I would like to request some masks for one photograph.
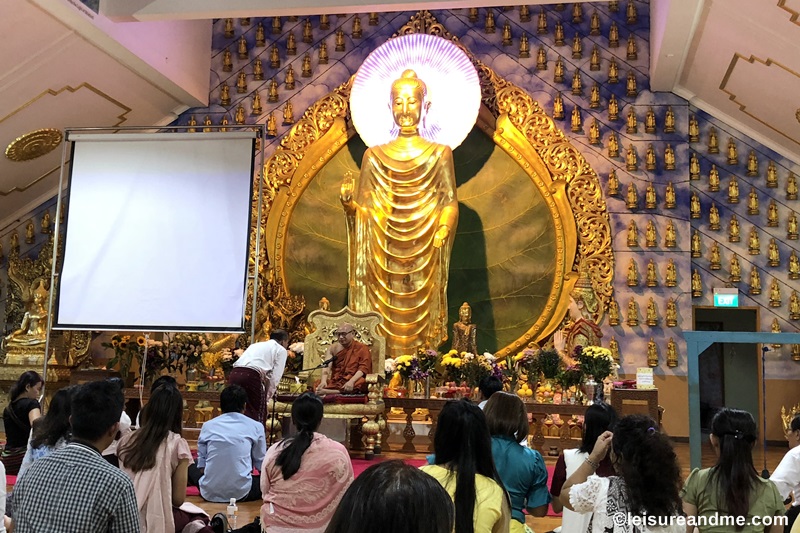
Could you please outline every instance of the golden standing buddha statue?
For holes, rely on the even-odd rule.
[[[657,196],[655,187],[653,183],[649,183],[646,189],[645,198],[645,207],[648,209],[655,209],[657,206]]]
[[[769,161],[768,166],[766,181],[766,186],[769,188],[777,188],[778,186],[777,168],[775,163],[773,161]]]
[[[771,238],[768,247],[768,263],[770,267],[776,267],[780,266],[780,255],[778,246],[775,238]]]
[[[795,280],[800,279],[800,260],[794,250],[792,250],[789,258],[788,265],[788,269],[789,279]]]
[[[626,132],[630,134],[634,134],[638,132],[638,121],[634,106],[629,106],[627,115],[626,124]]]
[[[609,325],[613,326],[617,326],[620,322],[619,307],[615,299],[612,298],[608,304],[608,311]]]
[[[670,338],[667,345],[667,366],[671,368],[677,367],[679,363],[678,364],[677,346],[673,338]]]
[[[613,131],[611,131],[609,136],[608,145],[608,157],[613,158],[619,157],[619,145],[616,133]]]
[[[626,155],[626,169],[629,171],[638,171],[638,159],[636,150],[634,146],[630,144],[627,150]]]
[[[612,336],[609,342],[609,349],[611,352],[613,360],[614,358],[615,363],[619,364],[620,358],[620,350],[619,345],[617,340]]]
[[[728,238],[729,242],[740,242],[740,225],[735,213],[731,215],[728,230],[729,236]]]
[[[712,203],[711,207],[709,211],[709,228],[714,231],[718,231],[720,228],[720,216],[719,211],[715,203]]]
[[[634,219],[631,219],[628,226],[627,235],[627,247],[639,247],[639,242],[638,229]]]
[[[657,346],[652,336],[648,342],[647,353],[647,362],[649,367],[658,367],[658,357]]]
[[[656,305],[653,297],[651,296],[648,301],[646,312],[646,322],[648,326],[653,327],[658,326],[658,317]]]
[[[769,300],[769,307],[780,307],[782,304],[781,299],[781,295],[780,286],[777,278],[773,278],[770,285]]]
[[[618,102],[616,96],[612,94],[609,99],[608,108],[608,118],[610,121],[614,121],[618,120],[619,116],[619,109]]]
[[[799,235],[798,232],[798,222],[796,212],[792,211],[789,216],[787,220],[787,239],[792,240],[798,240]]]
[[[729,182],[728,191],[728,202],[732,204],[739,204],[739,190],[738,181],[735,175],[732,175]]]
[[[652,248],[657,246],[657,237],[656,228],[653,220],[648,220],[645,233],[646,239],[646,246]]]
[[[609,47],[615,48],[619,46],[619,32],[617,22],[613,20],[609,28]]]
[[[377,311],[385,318],[380,328],[387,340],[387,353],[393,357],[408,353],[424,345],[436,349],[447,337],[447,287],[450,256],[458,219],[458,207],[452,151],[449,146],[432,143],[419,135],[419,126],[428,108],[426,84],[408,69],[391,87],[391,104],[394,121],[401,128],[398,137],[386,144],[369,148],[364,155],[357,189],[351,176],[346,176],[341,187],[341,200],[346,214],[349,250],[349,305],[356,312]]]
[[[670,297],[667,303],[665,317],[665,322],[668,327],[676,327],[678,320],[677,305],[675,299],[672,297]]]
[[[669,143],[666,145],[664,158],[665,166],[665,170],[676,170],[676,163],[674,150]]]
[[[647,148],[646,153],[645,161],[646,165],[645,167],[647,171],[652,171],[656,170],[657,161],[654,148],[652,143],[650,143]]]
[[[590,56],[590,71],[599,71],[601,67],[601,62],[599,49],[597,45],[594,45]]]
[[[599,109],[601,104],[600,99],[600,88],[598,84],[594,83],[590,90],[590,109]]]
[[[692,191],[690,199],[690,219],[697,219],[701,218],[701,206],[699,197],[696,192]]]
[[[748,240],[748,251],[750,255],[760,255],[760,247],[759,236],[757,228],[754,225],[750,230]]]
[[[575,106],[571,114],[571,132],[583,132],[582,121],[581,110],[579,106]]]
[[[26,228],[26,235],[25,242],[28,244],[33,244],[35,241],[35,226],[32,219],[27,222]]]
[[[771,199],[768,206],[767,217],[767,227],[779,227],[779,218],[777,205],[774,199]]]
[[[537,34],[547,34],[548,32],[547,16],[544,7],[542,7],[538,15],[537,20]]]
[[[665,280],[665,286],[669,287],[673,287],[677,286],[677,269],[673,259],[669,258],[667,266]]]
[[[477,326],[471,322],[471,307],[465,301],[459,309],[459,316],[460,320],[453,325],[453,330],[452,349],[457,351],[459,354],[463,352],[477,354],[477,345],[476,340],[477,330]]]
[[[665,208],[670,209],[674,209],[677,205],[676,194],[674,186],[671,181],[667,183],[665,194]]]
[[[636,97],[638,94],[637,84],[637,80],[633,68],[627,72],[626,93],[627,97]]]
[[[715,127],[711,127],[709,131],[708,152],[710,154],[719,154],[719,144],[717,131]]]
[[[47,301],[49,293],[45,286],[45,281],[40,279],[32,289],[31,298],[19,328],[13,331],[3,339],[3,347],[6,353],[6,362],[12,364],[19,364],[32,363],[39,364],[44,361],[48,326],[48,318]],[[31,358],[36,358],[32,362]]]
[[[554,98],[553,109],[553,119],[564,119],[565,115],[564,113],[563,98],[559,91]]]
[[[694,268],[692,275],[691,281],[691,285],[692,297],[697,298],[702,297],[703,291],[702,284],[702,280],[698,270]]]
[[[729,279],[731,283],[737,283],[741,281],[741,267],[738,256],[737,254],[734,254],[730,261],[730,274]]]
[[[668,106],[665,116],[664,127],[664,133],[675,133],[675,115],[673,110],[671,106]]]
[[[761,284],[760,275],[757,268],[753,266],[750,273],[749,294],[753,295],[757,295],[761,294]]]
[[[627,272],[627,285],[631,287],[635,287],[639,285],[639,276],[637,264],[635,259],[631,257],[629,264]]]
[[[631,297],[628,304],[628,311],[627,322],[628,326],[635,327],[639,325],[639,314],[638,305],[634,298]]]
[[[709,266],[710,270],[721,270],[721,257],[719,245],[717,242],[713,242],[713,243],[710,249]]]
[[[649,107],[645,118],[645,133],[652,134],[656,133],[656,119],[654,109],[651,107]]]
[[[786,188],[786,196],[787,200],[797,200],[798,196],[798,188],[795,175],[793,172],[789,172]]]
[[[612,169],[609,174],[608,180],[607,191],[607,196],[619,196],[619,181],[617,177],[615,169]]]
[[[716,167],[713,163],[709,172],[709,192],[718,192],[720,189],[720,177],[718,169]]]
[[[545,48],[542,46],[540,46],[537,52],[537,62],[536,69],[539,71],[547,70],[547,57]]]
[[[791,320],[800,320],[800,298],[796,290],[792,290],[790,297],[789,308],[789,316]]]
[[[699,232],[699,230],[695,229],[692,235],[691,240],[691,257],[696,258],[701,257],[701,238]]]
[[[754,187],[751,187],[751,190],[748,196],[748,214],[753,215],[759,215],[759,199],[756,191]]]
[[[750,150],[748,157],[747,170],[747,176],[753,177],[758,176],[758,162],[756,154],[754,150]]]
[[[599,124],[597,119],[593,119],[589,131],[589,140],[590,144],[595,145],[600,144],[600,133]]]
[[[733,138],[729,138],[727,146],[727,163],[730,165],[738,165],[738,153],[737,149],[736,144]]]
[[[264,75],[263,64],[261,58],[257,57],[253,63],[253,72],[254,80],[260,81],[264,79]]]
[[[648,262],[646,269],[646,285],[649,287],[654,287],[658,286],[658,283],[656,267],[653,259],[651,258]]]
[[[632,182],[628,184],[626,192],[626,206],[630,209],[638,209],[638,195],[635,184]]]
[[[615,84],[619,82],[619,68],[615,57],[613,55],[609,61],[608,76],[608,83]]]
[[[674,223],[671,219],[667,221],[667,226],[665,232],[665,246],[668,248],[673,248],[677,246],[676,229]]]
[[[699,159],[696,153],[692,152],[690,157],[690,161],[689,170],[690,180],[698,180],[700,176],[700,168]]]
[[[700,134],[698,121],[695,115],[691,114],[689,121],[689,142],[691,143],[698,142]]]

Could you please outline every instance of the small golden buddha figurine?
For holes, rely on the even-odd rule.
[[[639,325],[639,314],[638,305],[635,300],[631,297],[628,304],[628,313],[626,323],[631,327],[635,327]]]
[[[795,175],[794,173],[790,171],[788,176],[786,188],[786,196],[787,200],[797,200],[798,194],[798,188]]]
[[[274,69],[279,68],[281,62],[278,47],[274,43],[270,50],[270,67]]]
[[[757,268],[753,266],[750,273],[749,294],[754,295],[759,295],[761,292],[761,284],[760,275]]]
[[[638,162],[637,153],[635,148],[631,143],[626,152],[626,169],[630,171],[634,171],[638,170]]]
[[[619,82],[619,68],[615,57],[613,55],[609,61],[608,78],[608,84],[615,84]]]
[[[311,62],[310,53],[306,52],[302,60],[302,64],[301,77],[307,78],[312,76],[311,66]]]
[[[645,207],[648,209],[655,209],[657,206],[657,200],[656,189],[652,183],[648,183],[646,190],[645,197]]]
[[[253,64],[253,74],[254,80],[260,81],[264,79],[264,73],[262,61],[260,57],[256,58]]]
[[[561,56],[559,56],[555,63],[554,72],[554,82],[559,83],[564,82],[564,65],[563,60]]]
[[[646,239],[646,246],[651,248],[657,246],[657,237],[656,228],[653,220],[648,220],[645,233]]]
[[[759,215],[759,201],[757,193],[755,188],[751,186],[751,190],[748,196],[748,214],[753,215]]]
[[[777,168],[775,163],[773,161],[769,161],[766,182],[766,186],[769,188],[777,188],[778,186]]]
[[[616,132],[611,131],[609,136],[608,145],[608,156],[611,158],[615,158],[619,157],[619,144],[617,138]]]
[[[627,115],[626,124],[626,132],[630,134],[634,134],[638,132],[638,122],[634,106],[629,106]]]
[[[672,107],[668,106],[665,116],[664,129],[664,133],[675,133],[675,116]]]
[[[667,226],[665,232],[665,247],[669,248],[673,248],[677,246],[676,229],[673,221],[671,219],[667,221]]]
[[[735,213],[733,213],[729,222],[728,231],[729,235],[728,242],[740,242],[740,227],[738,219]]]
[[[294,124],[293,107],[290,101],[287,101],[284,107],[283,112],[283,124],[285,125]]]
[[[627,45],[627,60],[637,60],[638,56],[637,44],[635,39],[635,35],[632,31],[628,36]]]
[[[242,94],[247,93],[247,83],[245,71],[241,71],[238,75],[237,80],[237,93]]]
[[[494,34],[496,30],[495,20],[494,19],[494,14],[492,9],[488,9],[486,14],[484,30],[486,34]],[[510,27],[509,30],[510,32]]]
[[[276,16],[272,18],[272,34],[276,35],[281,33],[282,31],[282,22],[281,17]]]
[[[619,47],[619,32],[618,27],[616,21],[612,21],[609,30],[609,47],[614,48]]]
[[[701,257],[701,238],[698,230],[696,228],[692,234],[691,241],[691,257],[696,258]]]
[[[344,52],[346,49],[344,32],[342,28],[338,28],[336,32],[335,41],[335,51],[340,52]]]
[[[719,148],[718,137],[716,128],[712,126],[709,130],[708,153],[711,154],[719,154]]]
[[[619,196],[619,181],[617,177],[615,169],[612,169],[609,174],[608,178],[607,193],[608,196]]]
[[[793,361],[800,361],[800,344],[793,344],[795,345],[791,345],[791,357]]]
[[[790,297],[789,309],[789,313],[790,320],[800,320],[800,298],[796,290],[792,290]]]
[[[671,181],[667,183],[665,194],[665,209],[672,209],[676,208],[677,204],[675,188]]]
[[[253,98],[251,115],[257,116],[261,114],[263,110],[262,108],[261,99],[257,90],[253,94]]]
[[[528,5],[523,5],[521,6],[520,7],[520,22],[529,22],[531,19],[530,10]]]
[[[798,222],[796,213],[792,210],[787,220],[787,239],[792,240],[798,240]]]
[[[647,362],[649,367],[658,367],[659,362],[658,357],[657,346],[652,336],[648,342],[647,355]],[[633,3],[629,2],[629,7]]]
[[[453,324],[453,335],[452,348],[459,353],[465,352],[474,354],[478,354],[476,340],[477,330],[477,326],[471,322],[471,307],[465,301],[459,309],[459,321]]]
[[[221,121],[221,126],[218,131],[224,132],[228,131],[228,128],[226,127],[229,123],[228,117],[224,115]]]
[[[699,124],[695,114],[691,114],[689,120],[689,142],[691,143],[698,142],[700,134],[699,128]]]
[[[512,37],[510,21],[506,20],[503,27],[502,36],[502,40],[501,42],[502,46],[509,46],[513,43]]]
[[[572,53],[572,59],[581,59],[583,50],[582,42],[579,34],[577,33],[573,36]]]
[[[629,263],[627,275],[627,286],[634,287],[639,285],[639,274],[637,265],[635,259],[631,258]]]
[[[678,358],[677,350],[677,346],[673,338],[670,338],[667,345],[667,366],[671,368],[675,368],[679,365]]]
[[[279,97],[278,90],[278,84],[276,80],[272,78],[269,85],[267,101],[271,103],[278,102]]]
[[[794,250],[792,250],[789,257],[788,266],[788,275],[789,279],[795,280],[800,279],[800,260]]]
[[[287,39],[287,55],[291,56],[296,55],[297,51],[297,47],[296,38],[294,32],[290,32]]]
[[[601,71],[601,59],[599,49],[597,45],[594,45],[591,52],[590,61],[590,71]]]
[[[768,206],[767,217],[767,227],[779,227],[779,218],[777,205],[774,199],[771,199]]]
[[[538,71],[542,71],[547,70],[547,58],[546,51],[544,46],[540,46],[537,52],[537,61],[536,68]]]
[[[646,165],[646,170],[651,171],[656,171],[657,162],[654,148],[652,143],[649,143],[647,148],[645,161]]]
[[[242,26],[249,26],[250,24],[250,19],[249,17],[247,18],[241,18],[239,19],[241,27]]]
[[[735,175],[732,175],[729,182],[728,191],[728,202],[732,204],[739,204],[739,192],[738,181]]]
[[[626,205],[628,208],[633,210],[638,208],[638,194],[636,186],[633,182],[630,182],[627,187],[626,192]]]
[[[590,108],[595,109],[600,108],[600,89],[598,84],[594,83],[591,88],[590,93]]]
[[[701,206],[699,198],[695,191],[692,191],[690,199],[690,219],[697,219],[701,218]]]
[[[266,125],[267,131],[267,135],[273,138],[277,136],[277,124],[275,115],[273,111],[271,111],[268,116]]]
[[[202,131],[205,133],[211,132],[212,130],[211,125],[212,127],[212,122],[210,117],[211,116],[207,115],[204,118],[204,127]]]
[[[478,17],[479,13],[477,8],[469,8],[468,13],[468,20],[473,23],[478,21]]]
[[[656,118],[655,113],[652,107],[649,107],[646,114],[645,123],[645,132],[649,134],[656,133]]]
[[[670,297],[666,305],[665,322],[668,327],[676,327],[678,320],[677,305],[674,298]]]
[[[768,247],[768,263],[770,267],[776,267],[780,266],[780,254],[778,246],[775,238],[771,238]]]
[[[716,203],[712,203],[709,213],[709,225],[710,229],[714,231],[718,231],[721,227],[720,222],[720,218],[719,211],[715,204]]]
[[[646,312],[646,322],[648,326],[653,327],[658,326],[658,317],[656,305],[653,297],[651,296],[648,301]]]
[[[665,165],[665,170],[672,171],[676,169],[675,153],[670,143],[666,145],[664,157]]]
[[[232,55],[229,49],[225,49],[223,52],[222,65],[222,72],[231,72],[233,67],[232,59]]]
[[[244,124],[245,122],[245,112],[243,107],[241,104],[235,109],[234,122],[237,124]]]
[[[47,339],[49,315],[47,305],[47,299],[49,294],[44,281],[40,279],[36,284],[32,292],[32,299],[24,313],[20,327],[5,337],[4,342],[7,357],[14,353],[28,353],[32,350],[41,353],[42,359],[44,355],[44,348]]]
[[[575,24],[579,24],[583,22],[583,9],[582,4],[578,3],[574,3],[572,13],[572,22]]]
[[[597,36],[601,35],[601,31],[600,20],[599,16],[596,10],[592,13],[590,20],[590,36]]]
[[[700,176],[700,168],[699,159],[696,154],[697,153],[692,152],[690,156],[690,161],[689,170],[690,180],[698,180]]]
[[[579,106],[575,106],[571,114],[571,132],[583,132],[582,122],[581,111]]]
[[[319,44],[318,61],[319,65],[328,64],[329,58],[327,49],[327,45],[324,41]]]
[[[226,18],[224,22],[224,34],[225,38],[234,38],[234,25],[233,18]]]
[[[227,106],[231,104],[230,91],[229,86],[225,83],[223,83],[220,88],[220,105]]]
[[[777,278],[773,278],[770,285],[769,298],[769,307],[779,307],[782,305],[781,296],[780,286]]]
[[[256,27],[255,39],[256,47],[264,47],[266,44],[265,32],[263,24],[259,22]]]
[[[633,0],[628,0],[626,12],[626,20],[627,24],[631,25],[636,23],[638,17],[637,8]]]
[[[41,222],[41,227],[40,232],[43,234],[49,234],[52,232],[51,225],[51,216],[49,210],[46,210],[42,217]]]
[[[530,58],[530,47],[528,39],[527,34],[523,33],[520,38],[519,53],[519,58]]]
[[[617,340],[612,336],[609,342],[609,349],[611,352],[613,360],[614,358],[615,363],[619,364],[620,358],[620,350],[619,345]]]
[[[754,150],[750,150],[748,157],[747,168],[747,176],[758,176],[758,162],[756,154]]]
[[[302,41],[305,43],[312,43],[313,39],[313,33],[312,24],[310,19],[306,18],[304,22],[302,34]]]
[[[626,93],[627,97],[635,97],[638,95],[637,82],[633,68],[627,72]]]
[[[771,324],[771,332],[774,333],[781,333],[781,328],[777,318],[773,318],[773,320]],[[774,344],[772,345],[773,349],[780,349],[781,345],[779,344]]]
[[[374,26],[378,25],[379,21],[379,13],[375,12],[370,12],[368,18],[368,25],[370,26]]]
[[[614,326],[619,325],[620,321],[619,308],[616,300],[612,298],[608,304],[608,309],[609,325]]]
[[[554,34],[555,46],[563,46],[565,43],[565,38],[563,26],[561,22],[557,21],[555,28]]]
[[[617,121],[619,118],[619,111],[618,102],[616,96],[612,94],[609,99],[608,110],[608,119],[611,121]]]
[[[727,163],[730,165],[738,165],[738,156],[736,144],[732,137],[728,139],[727,150]]]
[[[720,177],[719,172],[715,164],[712,164],[709,174],[709,192],[718,192],[720,189]]]
[[[242,34],[238,42],[238,56],[240,60],[244,60],[248,59],[248,54],[247,41],[244,34]]]
[[[595,145],[600,145],[600,133],[599,124],[596,118],[592,120],[589,131],[589,140],[590,144]]]
[[[719,246],[717,242],[713,242],[713,243],[710,249],[710,255],[709,260],[710,270],[721,270],[721,259],[720,250]]]
[[[658,283],[656,267],[653,259],[651,258],[648,262],[646,269],[646,285],[649,287],[657,287]]]
[[[754,225],[750,230],[748,240],[748,251],[750,255],[760,255],[760,247],[759,236],[757,228]]]
[[[194,133],[198,130],[196,130],[197,122],[194,116],[195,115],[191,115],[189,120],[187,124],[189,126],[186,131],[189,133]],[[27,239],[26,237],[26,241],[27,243]]]
[[[692,298],[698,298],[702,297],[703,292],[702,285],[702,281],[698,270],[694,269],[692,274],[691,283]]]
[[[25,242],[28,244],[33,244],[35,241],[35,226],[32,219],[27,222],[26,228],[26,233]]]
[[[675,265],[674,261],[671,257],[668,261],[666,274],[665,279],[665,287],[673,287],[677,286],[677,269]]]
[[[285,73],[285,87],[287,90],[291,90],[295,88],[295,80],[293,67],[290,63]]]
[[[559,91],[554,98],[553,109],[553,119],[563,119],[565,115],[564,111],[563,102],[563,97]]]
[[[582,82],[581,77],[581,72],[579,68],[573,73],[572,84],[572,94],[578,96],[583,94]]]
[[[548,34],[548,26],[546,13],[544,7],[541,7],[537,20],[537,34]]]
[[[628,227],[627,236],[627,243],[628,247],[639,247],[638,236],[638,230],[634,219],[631,219]]]

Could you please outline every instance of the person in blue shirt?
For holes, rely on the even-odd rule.
[[[232,497],[239,501],[260,501],[262,497],[260,486],[260,476],[252,474],[254,469],[260,469],[266,453],[266,443],[264,426],[243,414],[247,398],[247,392],[239,385],[230,385],[221,392],[220,399],[221,415],[203,424],[198,440],[198,454],[196,465],[190,465],[189,474],[190,483],[199,487],[200,493],[205,500],[213,502],[229,502]]]
[[[539,452],[522,446],[518,442],[527,438],[529,428],[527,414],[522,400],[516,395],[501,391],[493,393],[484,408],[484,412],[492,441],[492,453],[496,469],[504,486],[510,497],[512,518],[510,528],[511,533],[526,531],[524,509],[534,516],[539,517],[545,516],[551,499],[547,485],[548,475],[543,458]]]

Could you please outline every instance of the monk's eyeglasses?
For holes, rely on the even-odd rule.
[[[346,336],[354,333],[354,330],[350,330],[348,331],[336,331],[335,334],[337,336]]]

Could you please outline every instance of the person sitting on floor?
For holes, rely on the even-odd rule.
[[[260,477],[253,474],[253,470],[261,467],[266,452],[265,427],[244,415],[247,394],[243,388],[237,385],[228,385],[220,395],[220,406],[222,414],[204,423],[197,442],[198,452],[196,465],[189,465],[189,480],[191,484],[199,487],[201,496],[207,501],[216,502],[229,502],[230,498],[236,498],[238,502],[261,500]]]
[[[43,378],[36,371],[25,371],[10,390],[10,402],[3,412],[3,418],[6,437],[6,444],[0,457],[5,467],[7,475],[17,475],[26,452],[33,422],[41,416],[41,406],[37,398],[42,394]]]
[[[777,488],[782,498],[786,499],[792,496],[792,505],[786,513],[788,521],[784,528],[784,533],[789,533],[800,512],[800,414],[793,417],[785,435],[790,449],[784,456],[770,478]]]
[[[34,422],[33,430],[25,456],[19,470],[18,476],[22,476],[26,469],[36,460],[46,456],[66,445],[71,435],[70,419],[71,409],[71,396],[74,391],[72,386],[56,391],[51,400],[45,416],[41,417]]]
[[[346,323],[341,323],[335,333],[338,340],[326,351],[325,360],[332,361],[330,365],[323,368],[321,381],[316,390],[318,394],[358,393],[363,394],[367,393],[366,375],[372,373],[372,357],[368,347],[355,339],[356,330],[353,325]]]
[[[503,384],[501,379],[494,375],[490,375],[481,379],[478,386],[482,399],[482,401],[478,404],[479,408],[484,409],[491,396],[495,393],[503,390]]]
[[[120,414],[123,407],[123,396],[118,387],[104,381],[82,384],[73,395],[71,407],[72,440],[66,446],[35,462],[17,482],[7,502],[15,532],[22,533],[80,532],[85,533],[136,533],[140,531],[139,516],[133,484],[125,474],[102,458],[99,452],[112,442],[118,431]]]
[[[119,463],[117,455],[117,447],[120,439],[132,431],[132,422],[128,414],[123,410],[121,414],[119,432],[116,439],[102,453],[103,457],[113,465],[119,467]],[[123,380],[117,377],[108,378],[108,381],[118,386],[123,393],[125,388]]]

